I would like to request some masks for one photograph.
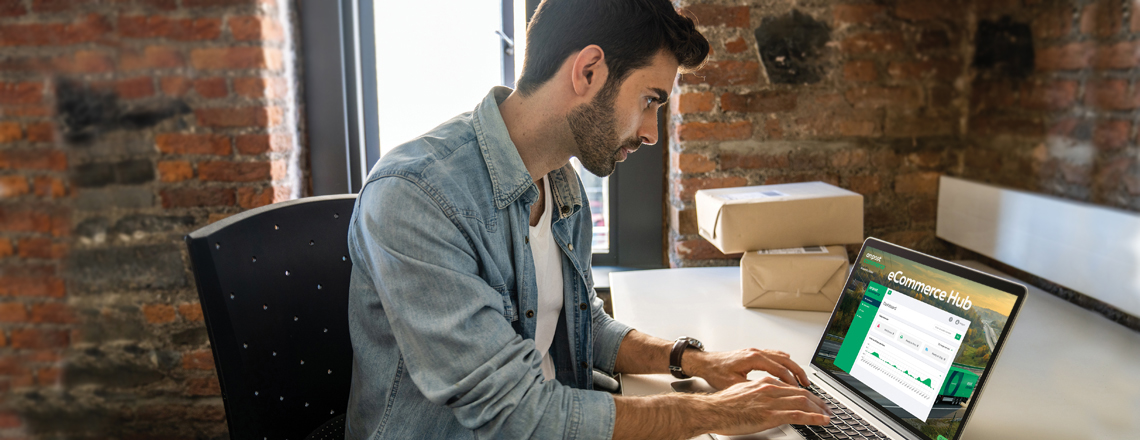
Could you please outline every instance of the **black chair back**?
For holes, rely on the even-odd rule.
[[[352,352],[348,324],[348,292],[351,266],[347,246],[347,231],[356,198],[355,194],[304,198],[246,211],[192,232],[185,237],[208,330],[226,412],[230,439],[302,439],[334,418],[341,418],[341,436],[351,381]]]

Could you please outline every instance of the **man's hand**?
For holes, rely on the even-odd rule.
[[[758,381],[743,381],[710,396],[717,411],[726,416],[713,430],[714,433],[728,435],[742,435],[766,430],[785,424],[798,424],[825,425],[830,423],[831,412],[822,400],[799,386],[787,384],[773,378],[769,377]]]
[[[747,381],[747,374],[754,370],[765,371],[786,384],[796,387],[798,384],[811,385],[804,370],[791,360],[787,353],[773,350],[761,350],[753,348],[728,352],[702,352],[695,350],[687,350],[682,357],[682,370],[687,374],[705,379],[710,385],[719,390],[723,390],[740,383]]]

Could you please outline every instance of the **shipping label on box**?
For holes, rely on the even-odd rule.
[[[744,307],[820,311],[832,311],[840,295],[848,274],[849,264],[845,246],[814,246],[788,249],[746,252],[741,260],[741,281],[742,303]]]
[[[776,249],[818,245],[855,244],[863,242],[863,195],[821,182],[798,183],[706,190],[698,190],[695,197],[699,234],[725,254],[765,249]]]

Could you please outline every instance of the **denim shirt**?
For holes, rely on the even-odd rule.
[[[608,317],[594,291],[590,269],[592,220],[580,179],[569,165],[550,172],[553,235],[562,252],[564,305],[550,353],[556,368],[556,380],[544,382],[534,341],[538,300],[534,266],[528,239],[530,211],[540,194],[510,138],[497,106],[512,90],[496,86],[476,108],[391,151],[370,171],[353,212],[348,239],[353,266],[350,290],[349,320],[354,357],[346,430],[347,439],[474,438],[612,438],[616,410],[611,394],[592,390],[592,367],[612,373],[619,345],[630,329]]]

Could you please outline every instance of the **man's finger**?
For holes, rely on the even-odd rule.
[[[771,359],[791,371],[791,372],[799,381],[798,383],[806,387],[811,385],[806,372],[796,363],[787,357],[772,357]],[[788,382],[794,385],[798,382]]]
[[[826,425],[830,424],[830,417],[826,415],[816,413],[800,411],[779,411],[774,414],[777,420],[782,420],[789,424],[808,425]]]

